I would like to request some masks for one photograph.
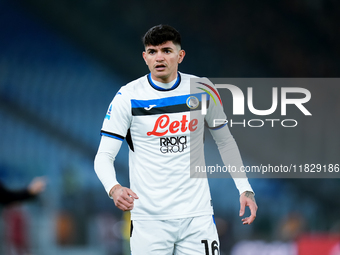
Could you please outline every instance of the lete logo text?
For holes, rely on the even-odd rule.
[[[154,127],[152,131],[147,133],[148,136],[154,135],[155,136],[163,136],[170,132],[171,134],[175,134],[179,131],[184,132],[188,130],[188,128],[191,132],[196,130],[197,128],[198,121],[197,119],[193,119],[189,122],[186,115],[183,115],[181,120],[179,121],[177,120],[170,122],[170,117],[167,115],[161,115],[156,121]]]

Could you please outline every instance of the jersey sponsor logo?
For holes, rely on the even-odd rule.
[[[163,154],[168,153],[172,153],[183,152],[187,147],[187,136],[179,136],[175,137],[164,137],[160,138],[160,150]]]
[[[149,111],[150,110],[157,105],[154,104],[153,105],[149,105],[149,107],[144,107],[144,109]]]
[[[191,109],[195,109],[199,106],[199,102],[198,98],[194,96],[191,96],[187,98],[186,102],[187,106]]]
[[[188,130],[192,132],[196,130],[197,128],[198,121],[197,119],[193,119],[189,122],[186,115],[182,115],[182,119],[180,121],[176,120],[170,122],[170,117],[167,115],[161,115],[155,122],[153,130],[147,133],[148,136],[153,136],[151,135],[162,137],[160,136],[164,136],[170,132],[171,134],[175,134],[179,132],[179,131],[183,133],[187,131]]]

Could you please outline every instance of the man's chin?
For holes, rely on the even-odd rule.
[[[153,76],[158,79],[165,80],[169,78],[169,74],[168,74],[164,72],[155,72],[157,73],[153,73]]]

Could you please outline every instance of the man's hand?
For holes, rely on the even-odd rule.
[[[37,195],[45,190],[46,185],[46,181],[45,177],[35,177],[31,182],[28,187],[28,192],[32,195]]]
[[[239,216],[241,217],[243,216],[245,211],[245,207],[248,206],[250,210],[251,214],[250,216],[242,219],[243,225],[250,224],[255,220],[256,216],[256,212],[258,208],[254,197],[254,193],[249,191],[244,191],[240,196],[240,209]]]
[[[116,206],[117,207],[123,211],[129,211],[133,209],[134,205],[134,199],[138,199],[138,197],[131,189],[124,187],[120,186],[122,185],[116,184],[110,191],[110,195],[113,199]]]

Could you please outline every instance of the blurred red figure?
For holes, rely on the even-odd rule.
[[[29,242],[27,234],[27,218],[25,215],[25,213],[20,206],[12,206],[5,209],[3,214],[5,223],[5,228],[4,226],[5,231],[6,249],[6,254],[11,255],[21,255],[28,254],[29,246]]]
[[[34,198],[38,195],[45,190],[46,185],[46,181],[44,177],[35,177],[31,182],[25,189],[13,191],[8,189],[0,183],[0,204],[5,205],[6,207],[3,214],[4,220],[5,237],[6,247],[6,254],[11,255],[20,255],[29,254],[29,249],[28,228],[28,219],[27,214],[23,211],[21,207],[16,205],[17,203],[29,200]]]

